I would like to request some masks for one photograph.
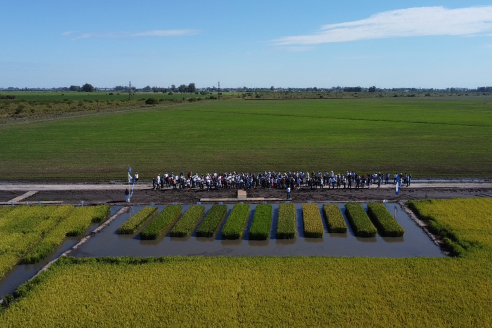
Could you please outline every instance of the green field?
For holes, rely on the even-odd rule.
[[[38,327],[77,326],[147,327],[168,326],[274,326],[399,327],[492,327],[492,303],[490,297],[492,290],[492,227],[491,222],[492,198],[417,202],[421,217],[446,227],[448,236],[453,235],[456,243],[470,246],[458,257],[389,259],[385,258],[274,257],[172,257],[141,259],[126,258],[82,259],[64,258],[33,282],[20,288],[17,301],[0,316],[0,326]]]
[[[178,106],[159,106],[123,113],[115,113],[53,121],[0,126],[0,179],[57,179],[124,180],[129,163],[144,180],[166,172],[192,171],[197,173],[232,171],[329,171],[342,172],[353,170],[361,174],[372,172],[411,172],[414,177],[492,177],[492,97],[476,97],[303,100],[281,101],[211,101],[182,104]]]

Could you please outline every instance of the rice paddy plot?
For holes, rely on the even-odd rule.
[[[157,256],[290,256],[347,256],[370,257],[415,257],[419,256],[436,257],[444,256],[440,250],[397,204],[389,204],[385,205],[405,230],[405,237],[381,237],[363,238],[355,237],[350,227],[346,233],[328,233],[325,221],[323,219],[324,238],[306,238],[303,231],[302,210],[302,204],[294,204],[296,212],[297,239],[276,239],[276,232],[279,204],[272,204],[273,214],[269,240],[249,240],[248,232],[253,220],[256,204],[250,204],[251,210],[243,237],[238,240],[223,240],[220,232],[225,223],[219,228],[219,232],[213,238],[197,237],[195,230],[190,237],[184,238],[170,237],[169,232],[165,232],[162,236],[155,240],[142,240],[138,234],[124,236],[116,233],[118,227],[132,215],[140,210],[144,206],[133,206],[129,213],[122,214],[105,229],[72,254],[76,257],[123,256],[146,257]],[[347,221],[345,214],[344,204],[337,204],[340,208],[345,221]],[[213,205],[204,205],[206,215]],[[227,208],[230,215],[233,205],[229,204]],[[184,213],[191,205],[183,205]],[[166,206],[157,206],[159,211],[163,210]],[[316,204],[320,210],[323,204]],[[367,211],[367,204],[362,205]]]
[[[34,264],[17,264],[10,270],[6,274],[0,281],[0,298],[15,291],[19,285],[30,279],[40,271],[45,265],[65,252],[78,243],[83,238],[89,234],[93,230],[101,223],[92,223],[87,231],[81,235],[73,237],[65,237],[62,243],[55,247],[55,249],[45,258]],[[110,208],[110,217],[117,213],[123,206],[114,206]]]

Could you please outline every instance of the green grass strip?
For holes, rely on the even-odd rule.
[[[179,205],[172,205],[166,207],[154,220],[141,231],[140,235],[141,239],[148,240],[153,240],[158,238],[182,213],[182,207]]]
[[[141,226],[149,219],[158,211],[158,207],[145,207],[134,215],[127,221],[118,228],[117,233],[120,234],[132,234],[136,232],[140,226]]]
[[[361,204],[357,203],[345,203],[347,217],[349,221],[354,232],[355,236],[362,237],[373,237],[377,235],[377,230],[374,226],[371,221]]]
[[[296,209],[294,204],[280,204],[279,207],[278,217],[276,239],[292,239],[296,238],[297,231],[296,224]]]
[[[347,233],[347,226],[340,209],[337,204],[327,204],[323,206],[323,210],[328,228],[328,232],[333,233]]]
[[[368,214],[370,218],[374,224],[377,228],[381,236],[388,237],[399,237],[403,236],[405,231],[382,203],[372,202],[374,203],[368,203]]]
[[[265,240],[269,238],[271,228],[272,216],[272,206],[267,204],[258,204],[256,208],[252,224],[249,230],[249,240]]]
[[[249,204],[236,204],[233,208],[223,228],[221,233],[223,239],[238,239],[242,238],[243,233],[249,217],[250,209]]]
[[[202,205],[192,205],[179,220],[173,228],[170,233],[171,237],[185,237],[190,235],[198,224],[203,216],[206,208]]]
[[[302,204],[303,214],[303,218],[304,236],[308,238],[323,238],[324,229],[318,205],[316,204]]]
[[[66,206],[67,215],[73,210],[71,214],[59,224],[27,255],[24,260],[25,263],[36,263],[45,258],[61,243],[67,235],[73,236],[78,235],[86,231],[89,226],[92,222],[99,222],[109,215],[109,206],[105,205],[100,206],[90,207],[80,207],[74,210],[72,206]]]
[[[225,218],[227,214],[227,205],[213,205],[207,214],[207,215],[203,221],[200,225],[195,234],[199,237],[213,237],[219,228],[220,224],[222,223]]]

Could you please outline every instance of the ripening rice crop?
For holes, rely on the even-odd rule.
[[[147,240],[152,240],[156,239],[181,215],[182,211],[182,207],[179,205],[172,205],[166,207],[153,221],[142,230],[140,234],[142,239]]]
[[[221,233],[223,239],[238,239],[242,238],[249,216],[250,212],[250,204],[236,204],[233,208],[223,228]]]
[[[270,233],[272,218],[272,206],[267,204],[260,204],[256,206],[253,221],[249,230],[249,240],[265,240],[269,238]]]
[[[195,233],[199,237],[213,237],[219,228],[220,224],[222,223],[225,218],[227,214],[227,205],[219,205],[215,204],[217,205],[213,205],[200,225]]]
[[[3,215],[0,221],[0,279],[12,267],[37,243],[66,216],[73,210],[73,206],[19,206],[10,210],[2,211]]]
[[[390,237],[402,237],[405,231],[396,220],[389,212],[385,206],[381,203],[371,202],[373,203],[368,203],[368,214],[374,224],[377,228],[381,236]]]
[[[347,233],[347,226],[339,207],[335,204],[323,204],[323,210],[328,229],[328,232],[333,233]]]
[[[81,234],[94,222],[99,222],[108,217],[110,209],[108,205],[100,205],[102,206],[86,207],[78,207],[64,220],[59,224],[25,257],[24,262],[29,263],[35,263],[46,257],[63,241],[66,236],[77,236]],[[73,206],[68,206],[68,209],[72,210]]]
[[[178,221],[173,228],[170,233],[171,237],[185,237],[190,236],[204,215],[205,209],[204,205],[192,205]]]
[[[131,234],[135,233],[138,229],[140,227],[149,219],[154,216],[158,209],[157,207],[145,207],[134,215],[127,221],[118,228],[117,232],[120,234]]]
[[[321,216],[319,210],[318,205],[314,204],[302,204],[303,213],[304,233],[305,237],[310,238],[322,238],[324,231]]]
[[[425,221],[429,230],[433,233],[442,237],[444,243],[451,252],[452,255],[459,256],[465,255],[468,251],[483,246],[492,247],[492,198],[474,198],[472,199],[460,199],[438,200],[431,199],[418,201],[409,201],[409,207],[413,209],[421,219]]]
[[[0,327],[94,327],[96,322],[99,327],[154,327],[169,326],[206,327],[452,327],[492,327],[492,317],[490,257],[479,262],[473,260],[442,258],[294,257],[197,257],[129,258],[62,258],[38,278],[18,290],[19,300],[13,303],[0,317]]]
[[[279,206],[277,227],[276,238],[279,239],[292,239],[296,238],[297,231],[296,224],[296,209],[294,204],[280,204]]]
[[[350,224],[351,224],[354,234],[359,237],[373,237],[377,235],[377,230],[374,226],[371,221],[361,204],[357,203],[345,203],[346,210],[346,214]]]

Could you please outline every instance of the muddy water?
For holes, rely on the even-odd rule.
[[[251,204],[251,214],[242,240],[222,240],[220,236],[220,229],[215,238],[198,238],[194,233],[191,237],[183,238],[171,238],[168,230],[160,239],[153,241],[141,240],[138,234],[132,235],[118,235],[116,232],[119,226],[144,206],[134,206],[129,213],[122,214],[103,231],[71,255],[78,257],[119,256],[128,256],[143,257],[172,255],[191,256],[306,256],[352,256],[375,257],[395,257],[399,258],[424,256],[431,257],[439,257],[444,256],[440,250],[397,204],[385,204],[388,209],[406,231],[404,237],[395,238],[378,236],[371,238],[363,238],[355,237],[345,216],[344,204],[339,204],[349,229],[348,233],[342,234],[327,233],[326,223],[323,221],[325,232],[323,238],[305,238],[303,233],[302,204],[296,204],[297,214],[297,238],[293,240],[283,240],[275,238],[278,216],[278,204],[273,204],[273,217],[270,235],[270,239],[266,241],[248,241],[248,231],[254,215],[256,205]],[[233,206],[228,205],[228,216]],[[205,205],[206,211],[210,209],[212,205]],[[183,213],[188,209],[189,205],[183,207]],[[158,206],[160,212],[166,206]],[[323,204],[318,204],[321,212]],[[368,205],[362,204],[366,210]]]
[[[62,244],[60,244],[46,259],[34,264],[20,264],[13,267],[0,281],[0,297],[13,293],[17,288],[19,286],[29,280],[35,275],[50,261],[58,257],[76,244],[84,237],[97,227],[100,224],[91,224],[91,225],[86,234],[76,237],[66,237]],[[110,217],[123,207],[121,206],[111,206]]]

